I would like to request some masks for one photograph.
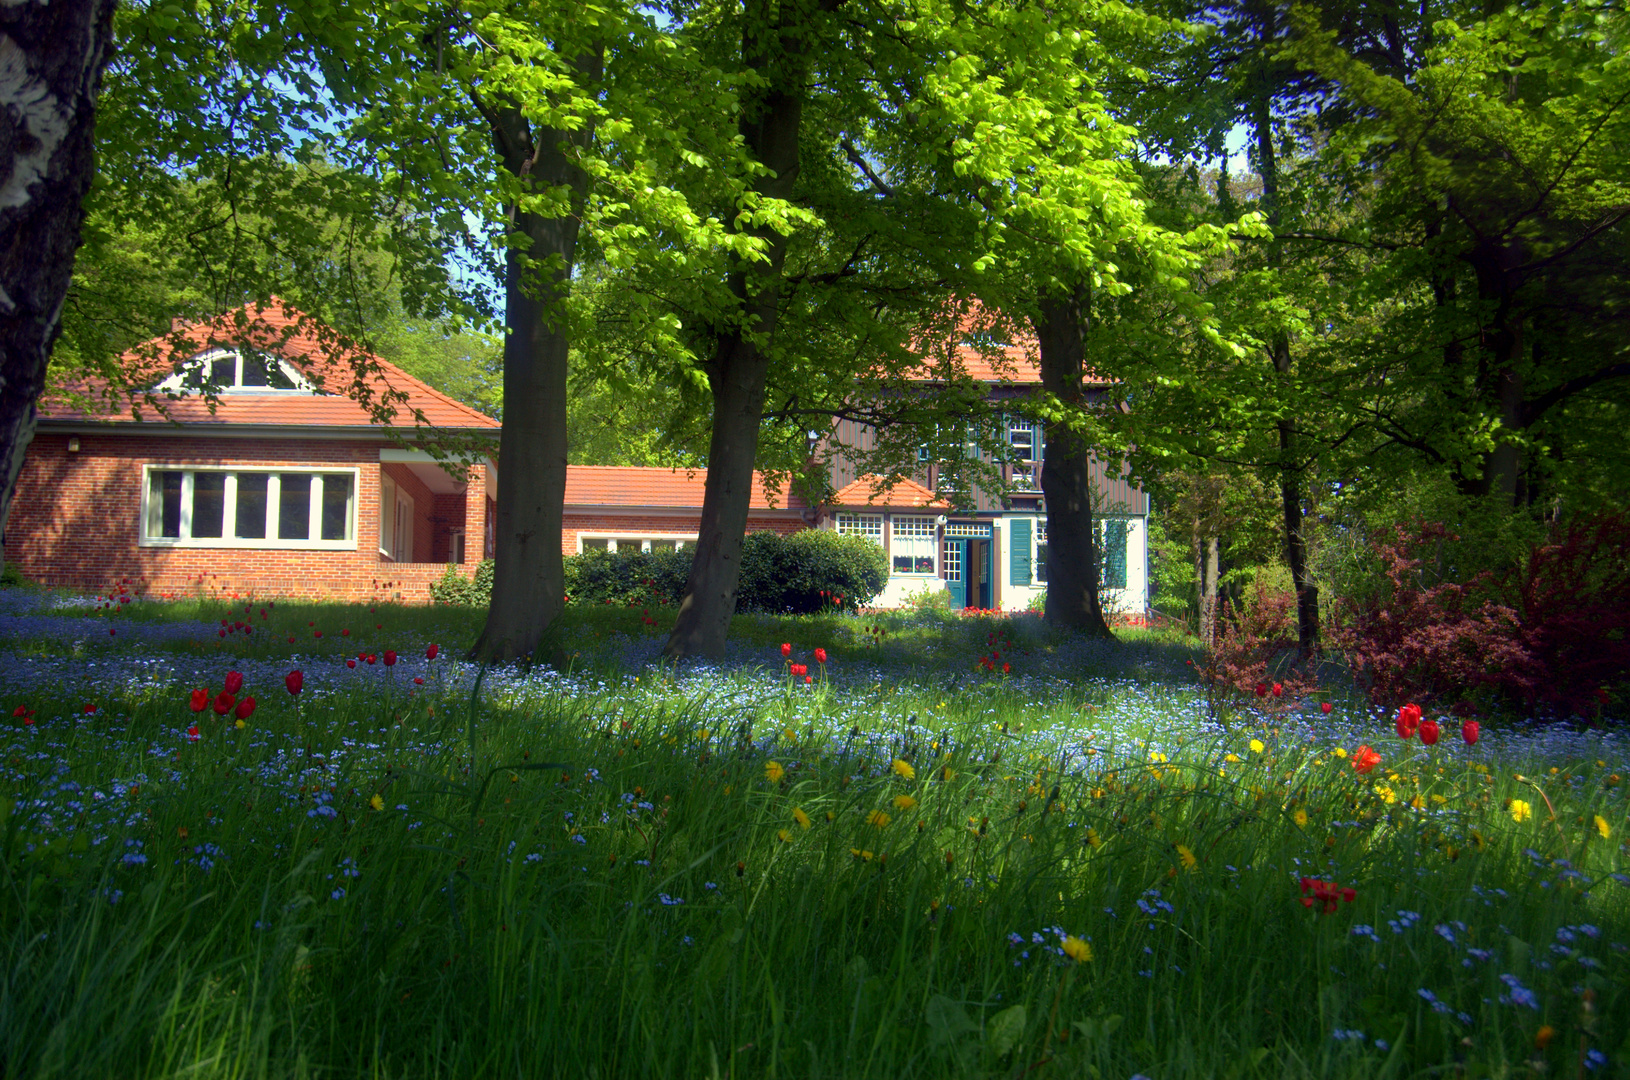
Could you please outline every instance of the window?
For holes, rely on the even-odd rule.
[[[934,518],[919,516],[898,516],[893,518],[890,550],[892,569],[894,574],[933,575],[937,572],[934,555],[936,526]]]
[[[683,535],[663,534],[643,536],[621,536],[580,534],[578,540],[579,553],[594,550],[625,551],[682,551],[695,542],[696,535]]]
[[[390,476],[381,471],[379,554],[394,562],[405,563],[413,562],[414,518],[414,501]]]
[[[313,393],[316,389],[288,362],[257,350],[223,350],[217,349],[199,355],[186,362],[178,372],[159,383],[157,390],[181,393],[211,391],[224,394],[238,392],[263,393],[278,391]]]
[[[356,470],[329,472],[314,470],[204,470],[148,466],[145,470],[142,546],[171,546],[354,549]]]
[[[1015,462],[1032,463],[1037,460],[1036,451],[1037,434],[1034,423],[1027,420],[1014,420],[1009,423],[1008,438],[1012,453],[1012,457]]]
[[[883,515],[843,514],[837,514],[836,531],[846,535],[861,535],[873,540],[879,547],[883,546]]]
[[[1045,519],[1038,519],[1035,528],[1035,541],[1036,547],[1033,565],[1033,573],[1034,581],[1039,584],[1044,584],[1048,581],[1047,568],[1048,544],[1048,536],[1047,523]]]

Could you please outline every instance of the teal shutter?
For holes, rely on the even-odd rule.
[[[1127,582],[1127,522],[1123,519],[1106,519],[1103,524],[1103,544],[1102,587],[1112,589],[1125,589]]]
[[[1032,522],[1027,519],[1010,519],[1010,584],[1027,586],[1031,584],[1031,544]]]

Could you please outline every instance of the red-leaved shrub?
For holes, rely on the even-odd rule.
[[[1249,602],[1236,612],[1226,598],[1220,601],[1217,626],[1200,672],[1207,689],[1208,717],[1217,720],[1224,699],[1233,697],[1269,714],[1284,714],[1319,688],[1315,669],[1297,657],[1298,642],[1295,596],[1287,591],[1269,589],[1259,578]]]
[[[1405,700],[1429,702],[1466,716],[1500,703],[1519,705],[1534,715],[1595,715],[1630,669],[1630,516],[1612,514],[1576,521],[1530,549],[1520,569],[1501,576],[1485,571],[1466,580],[1429,583],[1423,570],[1430,550],[1459,539],[1439,523],[1397,527],[1372,539],[1372,549],[1382,564],[1382,585],[1372,596],[1347,601],[1344,624],[1335,636],[1375,703],[1385,705]]]

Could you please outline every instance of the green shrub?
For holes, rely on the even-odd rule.
[[[632,550],[592,550],[564,559],[567,602],[576,604],[618,606],[677,606],[686,586],[694,555],[692,551],[658,550],[647,552]]]
[[[473,578],[464,578],[457,565],[449,564],[440,578],[430,583],[429,588],[433,603],[483,607],[490,603],[494,576],[494,561],[489,559],[479,563]]]
[[[827,530],[804,530],[784,537],[768,531],[748,535],[744,547],[737,611],[800,614],[837,609],[853,612],[879,594],[888,580],[888,566],[883,550],[867,538],[840,534]]]
[[[745,538],[737,610],[743,612],[804,614],[835,609],[854,611],[881,592],[889,576],[883,551],[868,539],[822,530],[806,530],[785,537],[772,532],[754,533]],[[679,606],[694,558],[693,550],[619,551],[592,550],[564,559],[565,592],[569,603],[598,606]],[[481,564],[472,581],[452,566],[429,587],[435,603],[483,606],[490,602],[494,566],[490,559]]]

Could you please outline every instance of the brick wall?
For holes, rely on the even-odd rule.
[[[428,584],[445,570],[437,563],[392,564],[379,560],[380,449],[390,445],[385,440],[238,439],[203,436],[83,434],[78,452],[69,452],[67,434],[38,434],[26,454],[6,534],[6,554],[26,575],[47,585],[98,589],[126,581],[137,595],[244,595],[429,601]],[[142,466],[150,464],[198,467],[333,465],[358,468],[355,550],[333,551],[139,546]],[[415,536],[415,551],[434,552],[430,531],[435,499],[406,469],[404,482],[424,518],[424,534]],[[488,505],[479,469],[471,486],[471,505],[483,509]],[[480,545],[467,545],[465,571],[471,573],[480,558]],[[486,524],[479,512],[465,527],[479,537]]]

